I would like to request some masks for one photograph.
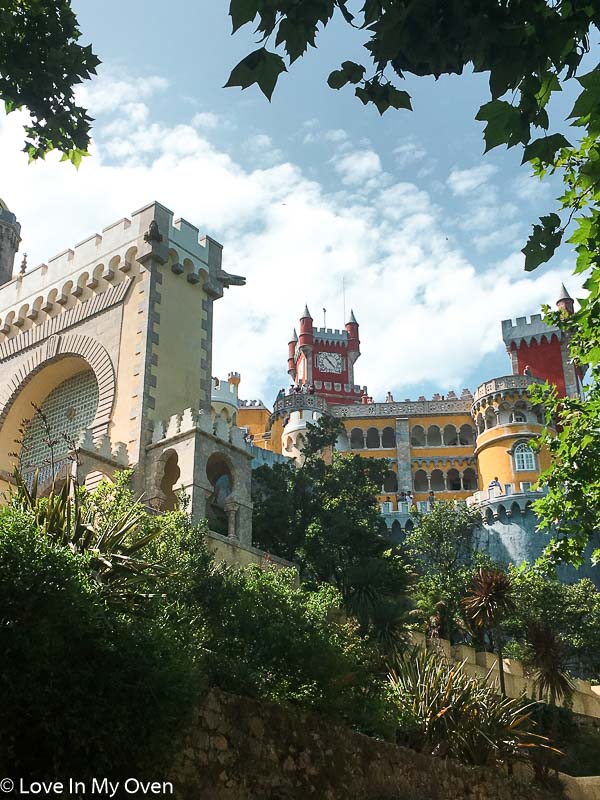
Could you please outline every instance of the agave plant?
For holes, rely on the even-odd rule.
[[[521,698],[499,698],[496,686],[484,683],[466,673],[463,664],[450,664],[436,651],[419,649],[405,653],[398,661],[396,669],[390,676],[391,698],[399,710],[399,717],[408,723],[408,744],[430,754],[453,757],[469,764],[482,766],[528,759],[533,748],[550,749],[546,738],[535,733],[531,715],[536,703],[527,703]]]
[[[463,601],[463,605],[466,615],[473,626],[489,633],[497,654],[501,695],[506,696],[501,634],[500,625],[504,618],[515,608],[511,595],[512,588],[509,576],[503,570],[481,568],[473,580],[470,593]]]
[[[156,526],[147,531],[142,531],[144,516],[137,503],[102,529],[96,528],[93,508],[86,508],[82,502],[74,479],[70,474],[59,488],[53,485],[48,496],[39,496],[37,473],[30,489],[19,470],[14,469],[15,488],[12,501],[16,507],[33,516],[40,531],[58,546],[67,547],[73,551],[87,557],[92,578],[108,597],[131,600],[148,593],[150,587],[166,570],[158,564],[149,563],[140,556],[143,550],[160,535],[160,528]]]

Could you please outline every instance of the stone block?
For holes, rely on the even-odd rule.
[[[476,663],[481,666],[487,669],[497,668],[497,658],[495,654],[485,651],[481,651],[476,653]]]
[[[464,645],[457,645],[452,648],[452,656],[454,660],[467,663],[474,664],[476,663],[476,654],[474,648]]]

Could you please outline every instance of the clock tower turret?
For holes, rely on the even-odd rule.
[[[319,328],[313,327],[313,320],[306,306],[300,321],[299,336],[297,340],[293,337],[288,344],[288,373],[293,381],[325,399],[330,403],[339,404],[359,403],[361,398],[366,392],[366,388],[354,385],[354,364],[360,353],[359,326],[352,311],[344,329]]]

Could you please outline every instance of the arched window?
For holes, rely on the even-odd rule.
[[[377,449],[381,447],[380,440],[379,432],[375,427],[370,427],[367,431],[366,444],[368,449]]]
[[[420,447],[425,446],[425,432],[423,427],[419,425],[416,425],[411,428],[411,445],[416,447]]]
[[[385,493],[396,493],[398,490],[398,485],[397,476],[394,471],[390,470],[386,475],[384,482],[383,488]]]
[[[462,488],[460,475],[457,469],[453,468],[447,471],[447,483],[449,491],[460,491]]]
[[[445,485],[443,472],[439,469],[434,469],[431,474],[431,490],[435,492],[440,492],[445,490]]]
[[[396,447],[395,433],[394,429],[390,427],[383,428],[382,437],[382,448],[392,449]]]
[[[467,468],[463,474],[463,486],[465,490],[470,491],[476,491],[478,486],[478,482],[476,472],[471,468]]]
[[[225,506],[233,490],[234,480],[230,466],[226,458],[218,453],[213,453],[207,461],[206,474],[213,491],[207,500],[206,511],[210,529],[224,535],[228,535],[228,521]]]
[[[428,428],[427,435],[427,442],[428,446],[441,446],[441,432],[438,426],[433,425]]]
[[[52,460],[55,466],[68,455],[72,442],[77,440],[94,420],[99,400],[99,389],[93,370],[85,370],[65,380],[52,391],[41,404],[41,414],[35,414],[25,425],[21,455],[21,468],[24,472],[38,468],[41,482],[43,476],[52,478],[50,464]]]
[[[474,433],[472,427],[467,424],[463,424],[460,429],[459,440],[459,444],[464,446],[468,445],[472,445],[474,442]]]
[[[427,476],[425,471],[421,469],[416,471],[414,475],[414,491],[422,493],[428,491],[428,485]]]
[[[492,409],[487,409],[485,416],[485,428],[487,429],[495,427],[497,423],[497,419],[495,411]]]
[[[524,442],[517,444],[514,450],[514,457],[515,469],[518,471],[536,471],[535,456],[533,450]]]
[[[451,425],[446,425],[444,429],[444,444],[448,446],[453,446],[457,445],[458,441],[457,433],[455,426]]]
[[[176,483],[180,476],[181,472],[178,463],[178,457],[177,453],[173,451],[168,456],[164,464],[164,469],[163,476],[161,480],[160,487],[165,497],[162,510],[167,511],[175,509],[177,502],[177,497],[174,488]]]
[[[398,520],[394,520],[391,527],[391,535],[393,543],[399,543],[403,538],[401,525]]]
[[[352,450],[364,449],[364,439],[363,430],[359,428],[354,428],[351,432],[350,441],[350,445]]]

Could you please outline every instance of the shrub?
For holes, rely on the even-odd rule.
[[[5,772],[39,778],[88,777],[102,775],[118,778],[126,774],[155,775],[157,766],[167,761],[174,740],[204,682],[196,664],[183,652],[165,629],[161,630],[149,619],[128,618],[103,601],[89,574],[89,558],[56,545],[37,528],[32,517],[13,509],[0,509],[0,694],[3,703],[0,718],[0,764]]]
[[[526,704],[523,699],[500,698],[495,688],[467,675],[462,665],[449,664],[440,653],[429,650],[416,649],[403,655],[390,679],[392,701],[397,707],[398,737],[402,743],[420,751],[436,755],[453,757],[468,764],[483,766],[505,761],[524,760],[533,746],[544,747],[544,738],[532,732],[535,725],[530,716],[535,704]]]

